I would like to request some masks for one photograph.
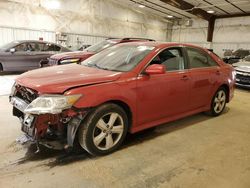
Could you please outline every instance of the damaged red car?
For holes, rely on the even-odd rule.
[[[128,132],[133,133],[187,116],[201,112],[207,112],[216,117],[223,112],[226,104],[233,98],[235,79],[235,74],[232,66],[225,64],[221,59],[211,52],[205,49],[191,45],[170,43],[139,42],[115,45],[91,57],[79,64],[72,64],[45,68],[27,72],[17,78],[12,90],[10,101],[13,106],[13,115],[18,117],[21,121],[22,131],[36,142],[54,149],[71,148],[78,142],[83,149],[94,155],[102,155],[110,153],[117,149],[123,142]]]

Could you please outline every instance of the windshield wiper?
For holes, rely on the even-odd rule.
[[[112,70],[106,67],[101,67],[95,64],[95,68],[96,67],[100,69],[107,70],[111,70],[112,72]]]
[[[110,70],[107,68],[101,67],[96,64],[92,64],[89,63],[85,64],[86,66],[91,67],[97,67],[95,68],[106,70]]]
[[[82,64],[88,67],[94,67],[99,69],[113,71],[117,72],[121,72],[121,71],[114,69],[110,69],[106,67],[102,67],[96,64],[86,63],[87,64]]]

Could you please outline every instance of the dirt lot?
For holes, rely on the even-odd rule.
[[[36,148],[32,145],[19,145],[14,141],[18,136],[22,135],[18,119],[11,116],[11,107],[8,102],[8,96],[0,96],[0,187],[33,187],[40,188],[51,187],[127,187],[145,188],[162,187],[166,188],[171,187],[177,188],[188,187],[196,188],[194,187],[246,188],[250,188],[250,92],[242,90],[237,90],[234,99],[227,107],[224,114],[216,118],[212,118],[202,114],[195,115],[184,119],[163,125],[154,130],[145,131],[128,137],[122,149],[110,155],[102,157],[91,157],[86,152],[76,153],[68,155],[61,151],[55,151],[43,148],[40,154],[33,154]]]

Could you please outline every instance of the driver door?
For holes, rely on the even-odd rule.
[[[138,77],[137,84],[137,125],[140,126],[148,124],[159,121],[162,119],[168,118],[185,113],[189,109],[188,104],[190,89],[190,80],[189,71],[185,69],[186,67],[186,63],[183,51],[181,47],[176,47],[174,48],[168,48],[159,53],[149,64],[162,64],[166,66],[166,70],[165,74],[151,75],[142,74]]]

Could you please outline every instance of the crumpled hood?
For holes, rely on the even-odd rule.
[[[69,52],[56,54],[52,56],[51,55],[51,59],[61,60],[64,59],[79,58],[82,60],[86,59],[91,56],[95,54],[93,52],[83,51],[77,51],[75,52]]]
[[[250,62],[248,61],[241,61],[243,62],[234,63],[233,65],[235,69],[236,70],[244,72],[250,73]]]
[[[88,85],[109,82],[114,81],[118,79],[122,73],[104,70],[85,66],[76,64],[70,64],[68,65],[64,65],[52,67],[37,69],[38,70],[29,71],[19,76],[16,80],[17,83],[24,86],[35,90],[41,93],[62,93],[67,90],[73,87]]]

